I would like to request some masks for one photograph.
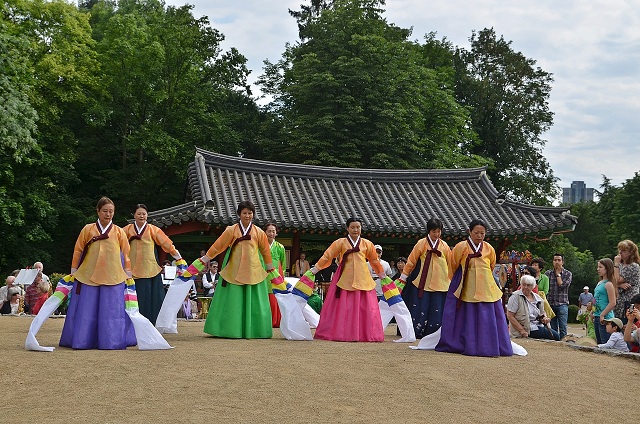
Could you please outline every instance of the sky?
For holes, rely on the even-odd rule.
[[[640,5],[637,1],[611,0],[512,0],[386,0],[384,16],[388,22],[403,28],[413,28],[411,39],[421,41],[426,33],[436,32],[439,39],[445,37],[456,46],[469,48],[468,40],[473,31],[493,27],[497,35],[512,43],[512,49],[536,61],[536,65],[554,76],[549,104],[554,116],[554,125],[542,136],[547,142],[543,151],[561,187],[569,187],[572,181],[584,181],[588,187],[599,189],[605,175],[618,187],[640,170]],[[288,13],[288,9],[298,10],[304,0],[165,0],[167,5],[194,4],[193,16],[208,16],[212,26],[224,34],[223,50],[234,47],[247,58],[251,74],[248,81],[253,82],[261,75],[264,59],[274,62],[280,59],[287,43],[294,44],[298,39],[296,22]]]

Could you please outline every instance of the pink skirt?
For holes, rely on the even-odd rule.
[[[336,298],[337,282],[331,282],[324,303],[314,338],[325,340],[357,342],[384,342],[384,332],[375,289],[368,291],[356,290],[352,291],[340,290],[340,296]]]

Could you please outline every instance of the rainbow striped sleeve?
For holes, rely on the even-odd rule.
[[[184,271],[183,271],[181,275],[185,281],[194,277],[198,275],[198,274],[206,269],[206,264],[199,258],[192,262],[192,264]],[[179,266],[177,261],[175,265]],[[183,266],[187,264],[185,262]]]
[[[384,298],[389,305],[390,306],[403,301],[402,297],[400,296],[400,292],[391,278],[388,276],[381,280],[381,284]]]
[[[406,282],[405,282],[398,278],[399,279],[396,279],[394,283],[395,283],[396,287],[402,292],[402,291],[406,285]]]
[[[72,275],[66,275],[58,281],[55,291],[52,295],[56,297],[62,302],[66,299],[71,291],[73,286],[74,278]]]
[[[125,309],[129,311],[138,310],[137,292],[136,291],[135,282],[131,277],[125,281],[125,293],[124,297],[125,303]]]
[[[292,293],[301,297],[307,300],[312,295],[314,287],[315,277],[310,271],[307,271],[300,279],[296,284],[292,292]]]
[[[268,273],[267,278],[271,283],[272,292],[275,294],[277,293],[281,293],[285,294],[288,293],[287,285],[282,276],[277,269],[273,269],[272,271]]]

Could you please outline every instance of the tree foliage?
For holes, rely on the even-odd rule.
[[[274,98],[269,110],[281,124],[281,144],[286,160],[308,164],[348,167],[381,168],[433,168],[471,166],[487,163],[482,158],[470,154],[469,147],[474,141],[475,134],[468,130],[469,118],[468,111],[457,103],[453,95],[452,72],[426,66],[425,49],[417,43],[408,41],[411,31],[388,23],[382,16],[384,2],[372,0],[336,0],[330,4],[323,2],[299,13],[300,41],[294,45],[288,45],[280,62],[266,64],[265,72],[260,81],[265,92]]]
[[[471,44],[470,50],[458,48],[455,55],[456,79],[456,95],[460,104],[470,108],[473,128],[481,141],[472,148],[472,153],[494,160],[488,171],[490,178],[499,190],[510,194],[516,199],[535,204],[547,204],[558,196],[557,180],[542,152],[545,142],[541,135],[552,126],[553,114],[549,109],[548,100],[553,79],[551,74],[535,66],[536,61],[525,57],[522,53],[514,51],[510,42],[496,35],[492,28],[473,33],[469,40]]]

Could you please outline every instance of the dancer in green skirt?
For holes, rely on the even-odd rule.
[[[203,257],[196,261],[191,265],[204,270],[211,259],[226,251],[225,259],[220,274],[222,279],[217,286],[204,327],[204,332],[218,337],[231,338],[272,338],[272,319],[268,294],[272,290],[267,276],[273,269],[269,243],[265,232],[251,223],[256,209],[251,201],[243,201],[238,204],[237,212],[240,219],[238,224],[228,226]]]

